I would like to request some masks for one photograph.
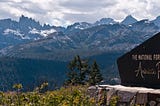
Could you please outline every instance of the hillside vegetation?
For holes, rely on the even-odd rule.
[[[51,91],[42,92],[45,87],[41,89],[38,89],[38,88],[31,92],[20,92],[20,89],[16,88],[14,89],[17,91],[9,92],[0,92],[0,106],[105,106],[103,96],[102,98],[98,100],[98,99],[94,97],[90,97],[87,91],[88,86],[84,86],[80,85],[82,86],[75,86],[63,87],[57,90]],[[113,98],[113,99],[110,104],[111,106],[115,106],[117,99]]]
[[[37,87],[35,87],[33,91],[25,92],[20,92],[24,89],[23,88],[22,84],[14,84],[13,87],[14,91],[2,92],[0,92],[0,105],[5,106],[105,106],[106,104],[106,94],[102,94],[101,98],[96,96],[94,97],[90,96],[89,92],[87,92],[88,87],[91,85],[95,85],[100,83],[104,79],[103,78],[98,65],[95,60],[92,64],[88,64],[90,63],[89,61],[85,59],[81,59],[78,55],[68,64],[69,71],[67,73],[67,77],[63,87],[53,89],[52,91],[48,90],[49,84],[48,82],[44,82],[40,85]]]

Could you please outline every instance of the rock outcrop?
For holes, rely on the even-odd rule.
[[[104,106],[109,105],[113,97],[118,97],[117,106],[130,106],[134,105],[155,106],[160,106],[160,89],[156,89],[140,87],[128,87],[120,85],[98,85],[96,86],[92,86],[88,88],[88,92],[92,98],[93,97],[96,98],[97,101],[103,101]]]

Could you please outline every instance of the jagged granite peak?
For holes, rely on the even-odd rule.
[[[12,21],[9,17],[8,19],[1,19],[0,22],[12,22],[13,20]]]
[[[42,25],[38,24],[40,23],[31,18],[25,17],[27,16],[22,15],[19,20],[20,21],[13,21],[9,19],[4,20],[8,23],[3,22],[3,20],[0,20],[0,34],[4,36],[0,36],[0,42],[1,42],[3,46],[0,45],[0,48],[16,44],[24,44],[26,40],[29,41],[34,41],[40,39],[42,39],[48,36],[53,35],[57,32],[63,32],[65,36],[64,38],[68,38],[66,36],[67,36],[74,42],[73,44],[79,45],[86,48],[94,47],[95,45],[99,48],[106,48],[109,46],[113,46],[113,42],[117,41],[114,37],[116,36],[120,38],[122,38],[125,34],[125,39],[127,38],[126,37],[134,34],[137,33],[136,35],[142,36],[144,35],[139,35],[143,32],[146,36],[150,35],[154,32],[155,32],[159,31],[158,27],[153,23],[149,21],[145,20],[146,21],[138,21],[130,26],[117,23],[113,24],[110,24],[116,22],[113,19],[109,18],[103,18],[96,22],[102,22],[101,25],[96,25],[85,22],[78,22],[71,25],[66,28],[62,27],[51,26],[46,24]],[[138,40],[132,36],[127,39],[134,39],[131,41],[137,41],[136,43],[137,45]],[[55,42],[59,45],[62,45],[61,40],[57,41],[59,42]],[[59,37],[55,37],[55,40],[60,38]],[[66,42],[65,40],[62,42]],[[129,40],[125,41],[128,42]],[[106,44],[111,43],[108,45]],[[109,23],[109,24],[105,24],[107,23]],[[60,36],[60,35],[61,34],[57,35]],[[109,42],[112,41],[112,43]],[[125,40],[120,40],[123,41]]]
[[[147,19],[142,19],[144,20],[137,21],[137,22],[132,24],[130,28],[134,31],[142,32],[146,32],[144,33],[148,34],[152,32],[159,32],[159,27],[157,26],[152,22]],[[149,36],[148,37],[149,39]]]
[[[17,44],[23,44],[27,42],[33,41],[44,38],[56,32],[62,31],[65,30],[63,27],[59,27],[47,25],[46,24],[42,25],[37,21],[31,18],[25,17],[27,16],[21,15],[23,16],[19,17],[19,21],[16,21],[9,18],[7,19],[1,19],[0,22],[0,49],[4,48],[5,47],[13,45],[13,46]]]
[[[15,21],[10,19],[9,17],[8,19],[4,19],[0,20],[0,31],[4,31],[3,30],[8,28],[12,29],[16,29],[18,25],[18,22]]]
[[[156,26],[153,22],[148,20],[149,19],[145,19],[138,21],[132,24],[131,26],[136,26],[134,25],[138,26],[136,25],[143,27],[141,26],[145,27],[149,26],[150,27],[154,26],[158,28],[158,26]]]
[[[132,15],[128,15],[121,23],[121,24],[128,25],[132,24],[136,22],[137,22],[137,18],[136,20]]]
[[[90,23],[84,22],[77,22],[67,27],[67,29],[85,29],[90,27],[92,25]]]
[[[160,16],[157,16],[159,17],[155,17],[157,18],[152,21],[156,26],[160,27]]]
[[[104,18],[100,19],[100,20],[95,22],[94,25],[98,25],[109,24],[113,24],[117,23],[113,20],[115,19],[109,18]]]
[[[25,29],[29,27],[32,28],[41,29],[42,28],[42,24],[41,26],[39,22],[34,20],[34,19],[26,17],[23,15],[19,18],[19,25],[24,29],[25,27]]]
[[[48,24],[44,24],[43,27],[43,29],[50,29],[52,27]]]
[[[19,22],[27,21],[31,21],[36,22],[34,19],[27,17],[23,15],[21,15],[20,19],[19,17]],[[39,23],[38,21],[37,23]]]

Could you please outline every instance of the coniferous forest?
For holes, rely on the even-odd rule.
[[[43,59],[32,59],[24,58],[6,57],[1,57],[0,60],[0,76],[1,74],[0,81],[0,90],[3,91],[13,90],[12,86],[16,83],[20,83],[24,86],[23,87],[22,91],[31,91],[36,87],[43,83],[44,82],[49,82],[48,89],[53,90],[58,87],[61,87],[66,80],[68,75],[72,68],[73,68],[75,72],[78,67],[73,67],[75,59],[76,58],[71,58],[71,60],[69,61],[58,61]],[[94,65],[94,62],[96,59],[96,63],[95,65],[98,64],[98,66],[102,75],[104,83],[112,84],[117,83],[112,79],[118,77],[118,72],[112,70],[116,70],[115,66],[111,65],[113,64],[117,64],[109,61],[113,59],[113,56],[120,55],[118,54],[111,54],[113,55],[103,54],[105,55],[100,55],[95,57],[91,57],[87,58],[81,57],[82,60],[86,60],[81,63],[86,62],[88,62],[86,68],[87,68],[85,72],[85,80],[82,81],[89,80],[88,70],[89,71],[94,70],[92,66]],[[89,77],[94,77],[94,75],[93,75]],[[78,64],[78,61],[76,60],[77,61],[76,64]],[[69,67],[69,65],[71,66],[72,64],[72,67]],[[107,60],[107,64],[106,62]]]
[[[10,77],[8,76],[9,80],[14,82],[10,82],[10,85],[13,84],[10,91],[2,92],[0,92],[0,105],[3,106],[100,106],[104,105],[105,101],[104,102],[103,95],[101,98],[95,97],[90,96],[87,91],[88,87],[94,85],[101,83],[103,79],[103,78],[98,65],[96,61],[90,62],[90,61],[86,59],[81,59],[79,55],[75,56],[73,60],[71,60],[67,66],[68,70],[69,71],[66,71],[65,81],[61,87],[57,85],[56,86],[56,82],[48,80],[47,77],[45,80],[45,77],[35,84],[33,80],[33,79],[28,80],[28,84],[27,81],[24,87],[21,83],[18,83],[12,84],[17,80],[15,75],[16,74],[12,73],[12,69],[7,71],[10,72]],[[3,64],[6,66],[14,68],[15,65],[14,62],[10,63],[1,63],[1,67],[3,67]],[[37,85],[36,86],[32,86],[32,90],[30,87],[30,90],[27,89],[29,82],[33,82],[33,85]],[[116,103],[117,99],[115,98],[114,97],[110,104],[113,105]],[[52,62],[48,62],[44,61],[47,65],[48,66],[53,65]],[[32,64],[38,65],[40,66],[43,64],[37,64],[37,62],[35,63],[32,59]],[[25,60],[21,59],[20,62],[16,62],[18,65]],[[15,59],[11,58],[4,58],[10,60],[15,61]],[[27,62],[31,62],[29,59]],[[29,70],[26,67],[26,71]],[[11,78],[15,80],[10,80]],[[4,88],[5,90],[5,86],[3,86]],[[45,74],[45,70],[44,73],[42,74]],[[29,64],[24,64],[27,65]],[[48,68],[50,67],[45,67]]]

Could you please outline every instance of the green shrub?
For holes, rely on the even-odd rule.
[[[110,106],[116,106],[117,102],[118,102],[119,98],[118,96],[113,96],[110,101]]]

